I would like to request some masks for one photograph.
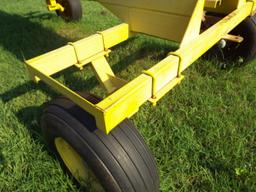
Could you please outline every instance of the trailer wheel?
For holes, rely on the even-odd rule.
[[[226,46],[223,50],[224,56],[229,60],[231,60],[243,64],[241,63],[246,63],[250,61],[255,58],[256,54],[256,15],[247,18],[230,33],[238,36],[242,36],[244,38],[243,42],[239,44],[231,42],[228,42]]]
[[[249,62],[255,58],[256,54],[256,15],[253,16],[249,17],[248,17],[233,30],[230,33],[230,34],[243,37],[244,39],[242,43],[238,43],[227,41],[221,41],[213,48],[209,51],[210,55],[214,55],[220,58],[226,63],[232,63],[241,65]],[[221,19],[220,16],[219,19]]]
[[[63,12],[58,10],[56,11],[58,15],[62,17],[64,20],[69,21],[77,21],[81,19],[82,17],[82,8],[80,0],[56,0],[56,2],[60,4],[64,7],[64,11]]]
[[[95,121],[92,116],[65,97],[61,97],[51,101],[45,108],[41,120],[41,126],[44,137],[51,150],[56,153],[69,173],[83,186],[87,186],[90,191],[100,191],[104,190],[113,192],[122,191],[134,191],[138,192],[145,191],[159,191],[159,179],[156,164],[153,157],[144,141],[134,126],[128,119],[119,124],[108,136],[96,128]],[[96,98],[87,94],[80,94],[94,104],[100,101]]]

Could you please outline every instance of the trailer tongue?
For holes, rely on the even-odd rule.
[[[243,57],[245,61],[255,58],[256,52],[256,28],[255,17],[256,1],[236,0],[168,0],[151,1],[133,0],[129,1],[121,0],[100,0],[101,3],[124,21],[124,23],[91,36],[40,56],[26,61],[27,66],[31,75],[36,82],[43,81],[65,96],[52,101],[45,110],[42,119],[42,128],[49,144],[60,156],[73,176],[80,182],[88,180],[85,172],[91,170],[98,179],[97,182],[108,191],[159,191],[159,181],[155,162],[149,150],[135,128],[127,119],[136,113],[141,105],[147,101],[155,105],[167,93],[182,81],[184,77],[181,73],[201,56],[220,41],[224,41],[223,48],[224,54],[236,53],[236,56]],[[146,71],[130,82],[126,82],[115,75],[107,61],[107,56],[111,53],[110,48],[128,39],[131,33],[143,33],[178,42],[180,46],[178,50],[169,53],[167,57]],[[76,93],[56,80],[51,76],[73,66],[81,70],[87,65],[91,65],[99,82],[109,95],[103,99],[84,93]],[[204,29],[202,27],[202,21],[207,22],[208,17],[215,17],[219,17],[216,22]]]

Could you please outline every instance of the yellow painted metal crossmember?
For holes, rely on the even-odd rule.
[[[207,30],[200,35],[196,36],[187,43],[180,47],[176,52],[172,53],[153,67],[142,74],[130,82],[125,84],[124,81],[119,80],[114,74],[107,62],[105,57],[109,52],[109,48],[127,39],[129,35],[129,29],[127,24],[122,24],[115,27],[79,41],[70,44],[64,47],[27,61],[28,68],[34,80],[38,81],[42,80],[62,94],[69,98],[75,103],[94,116],[98,127],[107,134],[115,127],[125,119],[130,117],[139,110],[139,108],[145,101],[149,100],[155,104],[158,100],[182,80],[183,76],[180,74],[209,49],[229,33],[233,29],[247,17],[251,14],[254,3],[248,1]],[[52,75],[72,66],[76,66],[81,70],[87,63],[91,63],[100,82],[110,94],[103,100],[97,104],[93,104],[51,77]]]

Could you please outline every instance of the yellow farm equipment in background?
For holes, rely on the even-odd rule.
[[[61,16],[64,20],[69,21],[77,21],[81,19],[82,17],[82,8],[80,0],[46,0],[48,10],[51,11],[56,11],[57,15]]]
[[[76,180],[81,183],[89,181],[93,178],[95,190],[120,191],[135,191],[139,192],[159,190],[159,181],[156,164],[148,148],[136,129],[128,119],[138,111],[141,105],[148,101],[155,106],[160,99],[183,80],[182,72],[200,57],[215,45],[219,44],[225,59],[241,62],[247,62],[256,57],[256,0],[147,0],[97,0],[104,6],[124,21],[124,23],[91,36],[32,59],[25,62],[35,82],[43,81],[64,96],[49,102],[43,113],[41,124],[46,140],[50,146],[60,157]],[[128,39],[131,34],[142,33],[178,42],[180,46],[175,52],[171,52],[161,61],[151,68],[142,72],[138,77],[128,83],[115,75],[107,61],[107,56],[111,53],[110,48]],[[99,82],[105,89],[108,96],[103,99],[87,93],[75,92],[54,79],[53,75],[71,67],[75,67],[80,71],[87,65],[91,65]],[[65,18],[79,19],[81,14],[75,14],[68,18],[65,12],[70,16],[70,10],[63,6],[64,0],[48,0],[49,9],[56,11]]]

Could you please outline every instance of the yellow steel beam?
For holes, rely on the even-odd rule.
[[[155,99],[155,102],[182,80],[182,76],[179,74],[188,67],[203,54],[234,28],[248,16],[250,15],[253,6],[253,2],[247,2],[223,19],[203,33],[186,44],[153,67],[135,79],[119,89],[110,95],[102,101],[95,105],[86,100],[74,92],[50,77],[51,72],[47,71],[43,66],[44,57],[51,58],[55,58],[52,56],[64,57],[56,52],[42,56],[28,62],[28,67],[32,75],[44,81],[51,86],[90,113],[95,117],[98,128],[108,134],[111,130],[126,118],[131,116],[138,111],[139,107],[146,101],[150,99]],[[94,56],[100,54],[103,46],[103,52],[111,46],[116,44],[120,41],[126,39],[128,31],[117,29],[121,31],[115,33],[119,38],[106,41],[106,39],[103,41],[104,38],[112,38],[111,32],[98,34],[100,37],[96,36],[92,38],[99,39],[101,36],[100,49],[96,49]],[[74,57],[78,64],[80,62],[80,52],[84,46],[91,46],[86,43],[79,48],[79,44],[69,45],[61,49],[60,53],[66,52],[67,50],[71,50],[71,56],[68,57],[71,63],[74,63]],[[112,72],[109,72],[105,66],[101,81],[108,80],[105,75]],[[98,63],[105,62],[100,59],[98,60],[94,57],[95,66]],[[61,60],[55,59],[56,63],[63,61]],[[125,24],[119,27],[126,27]],[[96,67],[98,72],[101,69]],[[56,72],[57,68],[53,71]],[[97,73],[101,76],[100,72]]]
[[[197,37],[189,43],[179,49],[175,52],[170,54],[169,56],[147,71],[145,73],[150,75],[153,79],[152,98],[157,97],[159,91],[162,89],[172,81],[176,79],[178,73],[184,71],[188,67],[202,55],[220,40],[249,15],[250,15],[250,11],[253,3],[248,2],[247,4],[233,12],[229,15],[210,28],[199,36]]]
[[[45,82],[45,83],[49,85],[54,89],[63,95],[67,96],[70,99],[84,109],[89,113],[95,116],[98,114],[99,109],[93,105],[93,104],[82,97],[78,94],[73,91],[57,81],[50,76],[47,75],[30,65],[27,65],[28,69],[32,75],[33,74],[36,77],[41,78],[39,79]]]
[[[158,97],[157,94],[162,88],[168,84],[175,78],[179,75],[177,74],[179,66],[180,60],[178,57],[171,55],[161,61],[153,67],[150,69],[146,71],[144,71],[144,74],[146,74],[152,77],[153,81],[152,88],[152,98],[154,99]]]
[[[72,46],[68,45],[50,52],[34,58],[26,61],[27,64],[33,66],[36,70],[40,71],[46,75],[50,76],[56,73],[72,66],[73,64],[74,66],[77,62],[77,60],[76,55]]]
[[[85,65],[103,56],[108,54],[110,52],[109,48],[124,41],[128,39],[129,34],[128,25],[126,24],[121,24],[107,30],[83,39],[73,43],[69,43],[69,45],[60,48],[42,55],[26,61],[27,64],[32,66],[39,71],[49,76],[59,72],[69,67],[74,66],[81,68]],[[110,30],[112,32],[113,36],[108,35]],[[109,43],[111,40],[112,44]],[[107,43],[105,46],[105,41]]]
[[[74,50],[74,52],[76,55],[78,64],[82,65],[84,64],[84,60],[86,60],[89,58],[90,58],[99,53],[104,52],[104,48],[103,39],[101,35],[100,34],[96,34],[91,36],[75,42],[73,43],[70,42],[69,45],[73,46]]]
[[[104,111],[104,118],[101,122],[105,121],[106,132],[110,131],[123,120],[135,113],[142,104],[154,96],[158,99],[163,96],[162,91],[168,88],[172,88],[181,81],[177,81],[177,75],[179,67],[181,67],[181,71],[183,71],[210,48],[220,40],[224,35],[228,33],[251,13],[252,3],[248,2],[243,6],[226,17],[203,33],[188,45],[185,46],[176,51],[174,55],[169,56],[161,62],[144,73],[144,75],[132,81],[112,94],[97,105],[100,108]],[[181,59],[176,55],[180,55]],[[154,89],[154,83],[156,87]],[[147,72],[151,74],[150,76]]]
[[[48,84],[56,90],[70,99],[75,103],[91,114],[96,117],[98,128],[106,132],[106,133],[110,131],[109,127],[106,127],[104,109],[101,109],[91,103],[67,87],[63,85],[50,76],[72,66],[75,66],[81,68],[86,64],[91,63],[94,69],[99,80],[106,89],[110,93],[123,86],[126,82],[116,77],[115,76],[107,62],[104,56],[111,52],[107,49],[119,43],[128,39],[129,33],[128,24],[122,24],[101,32],[97,34],[73,43],[69,43],[69,45],[63,47],[42,55],[26,61],[27,66],[30,73],[33,79],[37,82],[41,80]]]
[[[142,74],[112,94],[96,105],[99,108],[104,112],[103,116],[97,117],[96,118],[97,125],[100,127],[104,127],[104,132],[108,133],[115,127],[125,119],[130,117],[138,111],[140,106],[152,96],[152,77]]]
[[[124,23],[117,26],[111,28],[104,31],[98,32],[98,34],[102,35],[104,47],[106,49],[108,49],[128,39],[129,37],[129,25]]]
[[[192,41],[191,41],[189,45],[187,45],[176,51],[176,53],[182,57],[182,70],[184,70],[201,56],[208,50],[217,43],[220,39],[231,31],[238,25],[246,18],[251,14],[251,12],[253,4],[252,2],[247,2],[242,6],[238,9],[234,11],[214,25]]]
[[[202,20],[204,13],[205,0],[198,0],[192,15],[191,17],[185,33],[180,45],[180,47],[185,46],[183,45],[189,44],[189,42],[198,36],[199,36],[199,32],[200,34]]]
[[[115,91],[119,88],[123,86],[126,82],[123,80],[116,78],[114,74],[105,57],[104,56],[92,61],[92,66],[96,75],[98,80],[107,91],[109,93],[111,93]]]

